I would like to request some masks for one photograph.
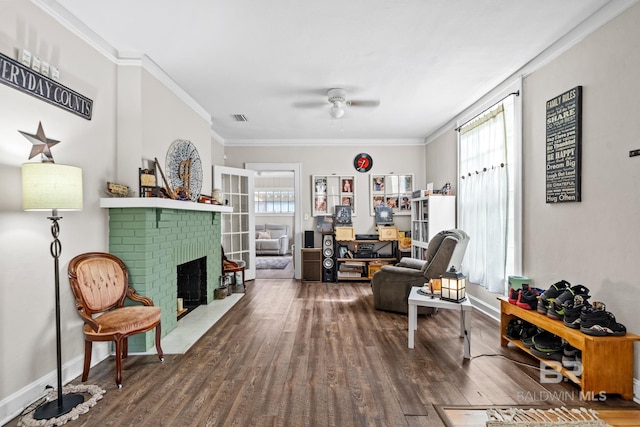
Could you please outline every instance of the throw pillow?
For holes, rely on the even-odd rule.
[[[267,231],[263,232],[258,232],[258,239],[271,239],[271,236],[269,232]]]

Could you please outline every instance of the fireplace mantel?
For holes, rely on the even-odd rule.
[[[100,198],[100,208],[160,208],[182,210],[207,211],[210,212],[232,212],[234,208],[227,206],[201,203],[197,203],[186,201],[180,201],[169,199],[153,197],[145,198],[121,197],[115,197],[111,198]]]

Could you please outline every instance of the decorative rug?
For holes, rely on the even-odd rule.
[[[291,262],[291,258],[287,256],[282,256],[278,257],[256,257],[256,269],[285,269],[290,262]]]
[[[491,408],[486,410],[487,418],[486,427],[538,427],[555,426],[578,427],[612,427],[599,418],[597,411],[581,407],[569,409],[564,407],[543,410],[534,408],[524,409],[518,408],[496,409]]]
[[[59,426],[64,424],[71,420],[76,420],[79,416],[88,412],[90,408],[96,405],[98,400],[102,399],[103,395],[106,391],[95,385],[68,385],[63,387],[63,394],[78,393],[86,394],[92,397],[79,404],[69,412],[58,417],[47,419],[37,420],[33,418],[36,409],[41,405],[48,402],[57,400],[57,389],[52,389],[44,398],[40,399],[25,409],[17,425],[26,427]]]
[[[640,420],[640,416],[637,411],[621,410],[595,410],[579,407],[557,407],[551,408],[547,406],[540,407],[534,406],[475,406],[435,405],[436,411],[447,427],[612,427],[610,423],[618,425],[614,420],[631,420],[631,424],[623,425],[640,425],[640,423],[634,423],[635,419]]]

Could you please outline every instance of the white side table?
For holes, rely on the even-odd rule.
[[[408,347],[414,349],[414,334],[417,327],[417,310],[418,306],[432,307],[435,308],[456,310],[460,311],[460,337],[464,338],[464,358],[471,359],[470,352],[471,329],[472,319],[472,306],[468,298],[459,303],[442,300],[438,297],[433,297],[422,295],[418,293],[419,287],[413,287],[408,298]]]

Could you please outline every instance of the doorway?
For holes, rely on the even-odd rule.
[[[294,278],[300,279],[301,275],[301,269],[300,258],[302,243],[301,187],[301,164],[297,163],[245,163],[245,168],[255,171],[257,177],[261,174],[274,176],[280,174],[283,176],[292,176],[294,198],[293,203],[293,214],[290,220],[291,225],[290,230],[291,241],[290,246],[290,252],[292,259],[292,264],[284,268],[289,268],[293,267]],[[266,222],[269,218],[265,216],[259,220],[257,218],[255,222],[257,225],[259,221]],[[279,221],[283,223],[288,221]],[[273,217],[275,222],[276,217]]]

